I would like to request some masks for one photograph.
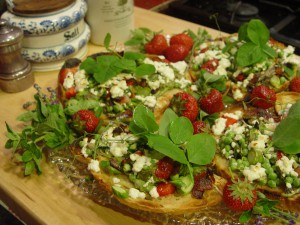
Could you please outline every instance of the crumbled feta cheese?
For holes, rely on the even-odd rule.
[[[88,155],[86,151],[87,150],[88,138],[84,138],[82,142],[83,146],[81,149],[82,156],[83,155],[86,159],[88,156]]]
[[[265,168],[261,167],[261,165],[262,164],[258,163],[255,165],[250,165],[250,167],[246,167],[242,172],[245,177],[251,182],[253,182],[255,180],[262,180],[266,178],[266,172]]]
[[[74,76],[72,72],[68,72],[64,80],[63,85],[64,88],[67,89],[72,88],[70,87],[74,86]]]
[[[95,172],[99,172],[100,170],[99,161],[97,160],[92,159],[88,165],[88,170],[91,170]]]
[[[125,154],[127,153],[128,147],[128,143],[126,142],[112,142],[110,146],[110,150],[111,154],[117,157],[121,157]]]
[[[250,148],[248,149],[252,149],[256,151],[264,151],[266,146],[266,142],[269,140],[269,136],[268,135],[258,134],[257,140],[254,140],[250,142],[248,147]]]
[[[152,196],[150,197],[157,198],[159,197],[159,193],[157,191],[157,187],[153,187],[150,191],[149,194]]]
[[[286,187],[290,189],[291,187],[292,189],[292,187],[291,183],[286,183]]]
[[[143,187],[147,187],[149,184],[153,184],[155,182],[153,176],[151,176],[147,182],[143,185]]]
[[[120,179],[116,177],[113,177],[112,180],[114,184],[116,184],[120,183]]]
[[[198,89],[196,85],[191,85],[190,87],[193,92],[194,90],[194,92],[198,91]]]
[[[80,70],[78,71],[74,74],[74,76],[75,90],[79,92],[84,90],[84,89],[88,87],[88,83],[89,84],[84,70]]]
[[[176,69],[180,75],[184,75],[187,67],[187,63],[184,61],[179,61],[175,63],[174,63],[169,64]]]
[[[93,88],[91,88],[90,91],[90,93],[94,95],[98,95],[99,91],[98,91]]]
[[[139,95],[136,95],[135,98],[141,101],[147,106],[151,108],[154,108],[156,104],[156,97],[154,96],[148,96],[144,97]]]
[[[146,195],[144,192],[140,192],[138,189],[134,188],[130,188],[129,191],[129,196],[134,199],[141,198],[141,199],[145,199]]]
[[[275,165],[279,168],[282,173],[283,178],[284,177],[288,175],[295,176],[297,177],[298,175],[298,173],[294,171],[293,166],[293,165],[295,162],[295,160],[293,159],[289,159],[287,156],[283,156],[281,159],[277,160]]]
[[[224,114],[225,117],[229,117],[235,119],[235,120],[239,120],[239,118],[236,114],[232,113],[224,113]]]
[[[134,161],[133,167],[132,170],[134,172],[140,172],[143,168],[146,164],[146,166],[150,166],[151,164],[151,159],[145,156],[141,156],[137,154],[131,154],[130,157],[131,160]]]
[[[110,90],[111,96],[112,98],[116,98],[123,97],[125,93],[125,91],[128,87],[126,81],[124,80],[120,80],[122,81],[119,81],[116,85],[112,86]]]
[[[191,81],[188,80],[184,78],[180,78],[182,79],[175,79],[175,83],[179,84],[180,88],[183,89],[187,87],[187,86],[191,84]]]
[[[222,134],[226,127],[226,123],[227,119],[220,117],[222,118],[219,118],[215,120],[215,124],[212,126],[212,130],[215,135],[219,135],[218,136]]]
[[[235,89],[231,92],[233,92],[233,98],[238,101],[244,100],[243,99],[244,95],[240,89],[238,88],[236,89]]]

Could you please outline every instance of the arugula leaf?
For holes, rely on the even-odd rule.
[[[272,139],[275,147],[276,147],[284,152],[288,154],[296,154],[300,153],[300,133],[298,132],[300,125],[300,101],[298,101],[291,107],[288,114],[286,118],[282,120],[275,130]]]
[[[214,138],[210,135],[206,133],[201,133],[199,134],[193,135],[189,141],[188,142],[186,147],[189,161],[198,165],[206,165],[210,163],[213,159],[216,151],[216,142]]]
[[[169,135],[172,141],[176,144],[182,144],[188,141],[193,135],[193,126],[189,119],[185,117],[179,117],[172,121],[169,127]]]
[[[252,210],[249,210],[245,211],[241,214],[239,218],[239,222],[244,223],[248,222],[251,218],[252,214]]]
[[[147,134],[148,143],[149,147],[150,147],[163,154],[173,159],[174,160],[183,164],[188,164],[184,151],[175,145],[168,137],[162,136],[161,135],[149,134],[148,136]]]
[[[179,117],[178,116],[172,109],[168,108],[167,108],[164,113],[161,119],[159,126],[159,133],[160,135],[168,137],[169,133],[169,127],[172,121]]]

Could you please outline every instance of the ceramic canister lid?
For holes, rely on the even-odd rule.
[[[73,4],[75,0],[27,0],[6,0],[8,6],[8,10],[14,14],[25,16],[34,16],[58,11]]]

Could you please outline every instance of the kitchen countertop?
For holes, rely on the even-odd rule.
[[[117,212],[99,205],[78,193],[60,172],[46,163],[42,163],[43,172],[42,176],[34,175],[30,177],[24,177],[20,169],[14,162],[10,160],[11,152],[4,148],[6,130],[5,121],[15,130],[21,130],[21,123],[16,121],[16,117],[25,111],[22,108],[23,103],[32,100],[35,90],[33,87],[25,91],[17,93],[11,94],[0,92],[0,116],[0,133],[2,137],[0,140],[0,175],[1,179],[0,186],[0,199],[22,220],[26,223],[32,225],[40,224],[61,225],[75,224],[78,225],[86,225],[101,224],[105,225],[120,224],[129,224],[134,225],[141,224],[141,222]],[[197,31],[199,25],[177,19],[161,14],[135,7],[135,27],[147,27],[155,31],[163,30],[167,34],[179,33],[187,29]],[[34,73],[36,82],[45,90],[49,86],[55,88],[58,71],[53,71],[49,72],[38,72]],[[92,54],[102,50],[104,48],[90,44],[88,54]],[[210,33],[215,37],[222,34],[220,32],[207,28]],[[146,225],[150,223],[142,223]]]

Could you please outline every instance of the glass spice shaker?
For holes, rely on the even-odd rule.
[[[21,29],[17,27],[10,26],[7,21],[8,20],[0,19],[0,87],[3,91],[8,92],[19,92],[24,90],[30,87],[34,82],[34,77],[31,68],[31,64],[22,57],[21,52],[22,43],[21,42],[23,38],[23,33]]]

